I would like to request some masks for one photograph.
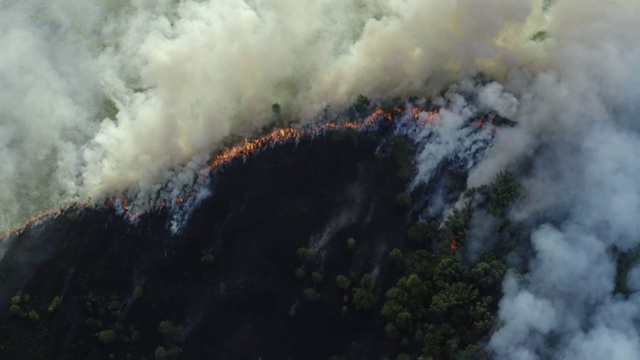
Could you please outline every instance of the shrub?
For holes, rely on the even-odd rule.
[[[297,267],[294,272],[296,277],[296,278],[301,280],[306,276],[306,272],[303,267]]]
[[[210,264],[214,263],[215,259],[215,256],[211,254],[207,254],[201,257],[201,262],[206,264]]]
[[[133,295],[134,299],[139,299],[143,297],[144,293],[142,286],[136,286],[134,290]]]
[[[429,222],[420,222],[415,224],[409,229],[408,234],[409,240],[419,243],[421,243],[434,238],[438,236],[438,224],[434,221]]]
[[[308,288],[303,291],[303,295],[305,299],[309,301],[314,302],[318,301],[320,296],[316,290],[312,288]]]
[[[402,311],[397,315],[396,320],[396,324],[398,328],[405,330],[409,329],[412,325],[412,318],[410,313],[406,311]]]
[[[336,277],[336,281],[335,282],[337,287],[343,290],[347,290],[349,289],[351,285],[351,281],[345,276],[341,274]]]
[[[350,250],[354,248],[356,244],[356,240],[353,237],[346,239],[346,243],[349,250],[350,248]]]
[[[12,315],[16,315],[20,314],[21,309],[19,305],[12,304],[9,309],[9,313]]]
[[[318,271],[316,271],[312,273],[312,280],[315,282],[320,282],[322,279],[322,274]]]
[[[168,360],[177,359],[182,353],[182,348],[181,348],[177,346],[167,349],[162,346],[160,346],[156,348],[155,353],[155,358],[159,360]]]
[[[317,254],[316,252],[305,247],[298,248],[296,253],[299,259],[303,261],[315,261],[317,258]]]
[[[11,304],[14,305],[18,305],[20,304],[22,299],[21,298],[20,296],[15,296],[11,298]]]
[[[48,312],[52,313],[53,312],[59,307],[61,303],[61,299],[59,296],[55,296],[52,300],[52,301],[49,307],[48,308]]]
[[[399,194],[395,197],[395,202],[398,207],[402,209],[406,209],[410,207],[412,204],[412,199],[409,193],[404,192]]]
[[[116,332],[111,329],[107,329],[109,330],[104,330],[98,333],[98,338],[100,342],[107,344],[112,343],[116,338]]]
[[[400,249],[396,248],[394,248],[390,253],[390,257],[394,263],[398,264],[398,265],[402,263],[403,255]]]
[[[374,296],[371,290],[367,289],[359,288],[355,288],[353,295],[352,302],[356,310],[365,311],[371,309],[374,303]]]
[[[28,316],[30,320],[34,321],[38,321],[40,319],[39,315],[36,310],[33,309],[29,311]]]
[[[164,320],[159,323],[158,330],[158,331],[165,339],[169,339],[174,336],[176,332],[176,328],[172,321],[168,320]]]
[[[391,339],[395,339],[398,338],[400,334],[399,329],[392,323],[390,322],[386,324],[385,329],[385,333],[387,337]]]
[[[371,290],[374,286],[374,279],[372,275],[370,274],[365,274],[362,278],[360,282],[360,286],[363,288]]]
[[[370,100],[365,96],[361,95],[360,94],[353,105],[354,110],[360,113],[364,112],[370,104]]]

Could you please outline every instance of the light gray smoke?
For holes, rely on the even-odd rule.
[[[611,246],[626,252],[640,243],[640,161],[640,91],[639,0],[560,0],[556,2],[527,0],[326,0],[322,1],[268,0],[150,1],[0,0],[0,222],[0,233],[46,209],[78,201],[99,201],[106,196],[126,194],[140,202],[152,201],[161,190],[173,194],[191,183],[220,141],[230,134],[249,134],[270,120],[272,103],[279,103],[288,118],[311,121],[325,110],[346,107],[360,94],[375,97],[438,94],[444,85],[483,71],[497,82],[478,89],[478,104],[519,122],[517,126],[497,132],[494,146],[470,175],[469,186],[485,184],[505,168],[527,168],[521,204],[509,216],[537,224],[531,240],[535,251],[528,274],[506,279],[499,314],[502,325],[489,344],[499,358],[640,359],[638,270],[629,272],[630,297],[612,295],[616,272]],[[428,177],[428,153],[423,154],[423,175]],[[538,220],[562,213],[553,224]],[[444,147],[449,132],[440,130]]]
[[[637,269],[627,278],[630,296],[614,295],[616,267],[613,247],[624,253],[640,244],[640,186],[637,180],[640,175],[640,144],[639,123],[640,75],[636,70],[640,64],[640,47],[634,34],[640,33],[640,23],[633,14],[640,10],[640,3],[632,1],[602,3],[561,1],[553,8],[548,29],[553,38],[545,42],[547,70],[538,72],[514,71],[504,83],[505,88],[518,98],[517,126],[500,132],[485,159],[471,174],[469,183],[473,186],[485,183],[499,171],[509,167],[526,169],[522,178],[524,197],[511,216],[513,220],[536,224],[530,240],[536,253],[530,263],[529,272],[519,277],[509,275],[504,284],[505,295],[500,304],[499,316],[502,326],[493,336],[489,345],[501,359],[640,359],[640,344],[638,330],[640,316]]]
[[[527,65],[540,49],[529,41],[530,29],[546,21],[538,3],[523,1],[470,0],[453,2],[447,0],[373,1],[312,1],[302,4],[296,0],[124,1],[1,0],[0,5],[0,102],[0,155],[4,167],[0,174],[0,233],[43,210],[64,205],[73,201],[98,202],[106,196],[126,195],[141,203],[152,201],[163,190],[169,195],[191,184],[197,172],[223,138],[230,134],[248,134],[271,120],[271,105],[279,102],[286,117],[309,122],[328,107],[337,110],[352,103],[359,94],[375,97],[438,93],[441,86],[460,75],[469,75],[481,70],[500,78],[512,67]]]

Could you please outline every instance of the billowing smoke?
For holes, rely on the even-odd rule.
[[[106,196],[125,194],[142,202],[151,200],[161,192],[172,194],[191,184],[212,151],[230,134],[248,135],[273,120],[271,104],[280,103],[284,118],[311,122],[328,109],[339,111],[361,94],[376,98],[411,95],[438,95],[445,85],[484,72],[497,82],[477,88],[477,104],[518,122],[517,126],[497,132],[494,145],[470,175],[469,186],[489,183],[500,170],[511,169],[521,175],[523,195],[510,217],[531,227],[534,253],[527,273],[507,277],[499,312],[501,326],[488,344],[497,357],[507,359],[565,358],[598,359],[640,359],[638,268],[629,271],[627,295],[614,295],[616,276],[615,257],[640,244],[640,133],[640,48],[638,44],[640,4],[638,0],[539,0],[332,0],[299,2],[294,0],[124,1],[1,0],[0,5],[0,160],[0,230],[5,230],[43,210],[76,201],[98,201]],[[456,147],[441,136],[444,148],[421,154],[423,179],[428,176],[429,155],[450,154]],[[458,110],[442,114],[459,122],[468,104],[458,104]]]
[[[312,121],[320,114],[350,105],[359,94],[375,97],[436,94],[444,83],[480,70],[499,78],[515,67],[529,65],[540,49],[528,40],[533,27],[545,21],[540,4],[513,0],[421,1],[314,1],[302,3],[293,0],[153,1],[83,1],[3,0],[0,4],[0,154],[3,166],[0,176],[0,230],[6,230],[40,211],[75,201],[99,201],[106,196],[125,195],[143,202],[153,200],[161,190],[171,195],[194,182],[194,176],[220,141],[230,134],[247,135],[273,120],[271,104],[280,103],[283,116],[291,120]]]
[[[499,315],[502,326],[493,336],[489,345],[500,359],[640,359],[638,269],[632,269],[628,278],[620,281],[629,288],[628,294],[616,293],[616,258],[640,245],[640,186],[637,180],[640,175],[640,138],[638,123],[640,119],[640,75],[636,70],[640,64],[640,48],[634,34],[640,33],[640,23],[633,14],[640,11],[640,3],[635,1],[591,2],[559,1],[552,10],[548,30],[552,38],[544,42],[546,70],[536,73],[514,70],[503,85],[518,98],[519,103],[515,119],[519,124],[498,134],[493,147],[470,176],[470,186],[485,183],[498,171],[510,168],[521,174],[524,196],[510,215],[513,220],[532,226],[531,244],[535,253],[525,274],[508,276],[504,284],[504,297],[500,303]]]

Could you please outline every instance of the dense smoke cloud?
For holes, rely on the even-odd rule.
[[[491,339],[490,347],[499,359],[633,359],[640,358],[638,270],[633,268],[627,280],[630,295],[616,294],[616,257],[638,246],[640,242],[640,187],[637,182],[640,172],[637,156],[640,152],[640,137],[638,133],[640,77],[636,70],[640,64],[640,48],[634,34],[640,33],[640,24],[632,14],[640,12],[640,2],[584,2],[560,1],[553,9],[548,28],[553,38],[544,43],[544,72],[513,71],[504,83],[505,88],[518,98],[519,104],[515,119],[519,126],[501,132],[484,160],[471,174],[469,183],[474,186],[490,181],[497,171],[509,168],[520,173],[524,196],[511,214],[512,219],[530,225],[532,230],[531,242],[535,255],[530,261],[528,273],[519,276],[511,275],[506,279],[499,314],[502,326]]]
[[[517,1],[314,1],[303,4],[292,0],[262,1],[71,1],[4,1],[0,4],[0,43],[3,49],[0,58],[1,107],[0,114],[0,153],[4,167],[0,180],[1,229],[5,230],[42,210],[74,201],[98,201],[106,196],[126,194],[141,201],[150,201],[160,190],[172,193],[193,182],[193,177],[220,140],[231,133],[248,134],[271,120],[271,104],[278,102],[287,118],[311,121],[328,107],[337,110],[353,101],[361,93],[373,98],[412,94],[425,95],[437,93],[445,82],[483,70],[500,78],[511,68],[529,64],[536,49],[528,40],[531,26],[544,20],[539,4]]]
[[[499,0],[314,1],[302,3],[293,0],[121,1],[2,0],[0,8],[0,178],[0,232],[41,211],[76,201],[97,201],[106,196],[126,194],[143,202],[152,200],[161,191],[170,195],[191,184],[212,150],[229,134],[247,134],[271,121],[271,104],[280,103],[285,116],[311,122],[327,108],[339,110],[361,94],[374,97],[439,94],[444,85],[484,71],[497,82],[477,88],[477,107],[471,111],[490,109],[519,123],[513,128],[499,130],[493,147],[468,178],[470,187],[488,183],[500,170],[515,169],[522,175],[523,198],[509,216],[531,226],[534,254],[528,273],[506,278],[499,314],[502,325],[488,344],[498,358],[640,359],[638,269],[631,270],[628,280],[629,296],[613,295],[616,269],[612,246],[625,253],[640,243],[640,162],[636,159],[640,151],[640,49],[638,45],[640,2],[633,0],[592,1],[560,0],[543,12],[543,1]],[[422,164],[419,181],[426,181],[430,155],[448,156],[457,148],[448,140],[462,141],[458,131],[447,131],[445,122],[439,132],[444,148],[429,147],[418,157]],[[460,122],[469,107],[450,98],[454,108],[440,116]],[[531,34],[545,29],[551,37],[538,43],[530,40]]]

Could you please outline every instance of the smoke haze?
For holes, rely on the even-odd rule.
[[[639,268],[631,269],[628,279],[629,296],[613,295],[617,267],[611,248],[626,252],[640,243],[640,161],[640,89],[639,2],[634,0],[588,1],[463,0],[315,1],[274,0],[169,1],[121,1],[1,0],[0,7],[0,183],[0,233],[40,212],[76,201],[98,201],[106,196],[126,194],[141,202],[152,201],[161,192],[171,195],[192,184],[211,152],[230,134],[248,135],[272,120],[271,105],[279,102],[286,117],[311,123],[327,109],[341,110],[362,94],[375,98],[412,95],[435,96],[454,81],[468,92],[464,79],[483,71],[497,82],[473,89],[477,96],[476,109],[447,98],[453,109],[440,117],[460,122],[465,113],[490,109],[519,123],[516,127],[499,130],[492,147],[469,176],[470,187],[489,183],[500,170],[519,169],[524,196],[509,217],[531,225],[534,253],[529,273],[506,278],[499,314],[502,325],[488,344],[498,358],[511,359],[640,359],[638,324],[640,320]],[[449,156],[456,148],[444,124],[441,132],[442,148],[430,147],[419,154],[419,176],[413,184],[428,180],[430,156]],[[541,41],[532,41],[531,36],[542,30]]]
[[[296,0],[260,1],[19,1],[4,0],[0,6],[0,47],[0,92],[0,153],[4,166],[0,179],[0,229],[6,230],[45,209],[61,206],[72,201],[100,201],[103,197],[126,194],[143,202],[158,196],[158,190],[171,192],[193,182],[193,176],[224,137],[230,134],[247,134],[271,121],[271,105],[279,102],[286,117],[310,122],[327,108],[340,110],[362,93],[372,98],[411,94],[433,95],[448,81],[482,70],[499,77],[531,60],[527,53],[539,50],[528,41],[529,27],[543,19],[539,4],[515,1],[313,1],[302,7]]]

